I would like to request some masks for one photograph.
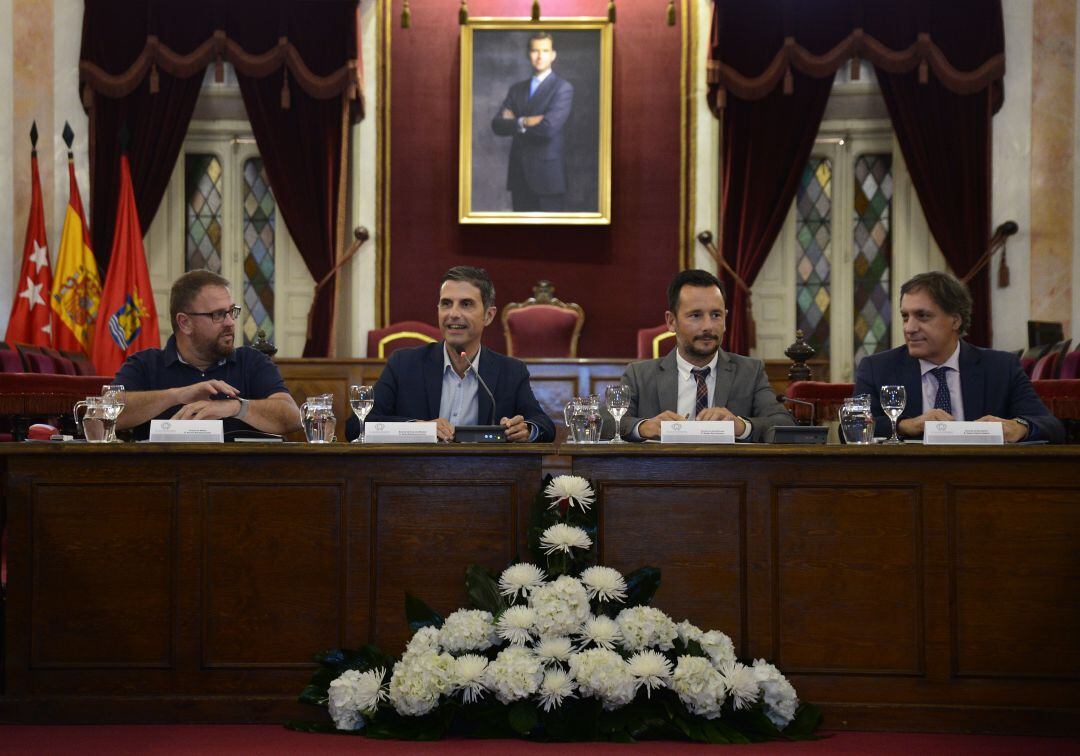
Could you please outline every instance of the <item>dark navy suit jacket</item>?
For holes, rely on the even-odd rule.
[[[553,71],[539,86],[530,99],[529,94],[531,78],[510,86],[508,94],[492,122],[492,129],[497,135],[513,137],[508,170],[507,190],[514,191],[525,188],[539,195],[563,194],[566,190],[564,147],[564,127],[572,109],[573,86]],[[523,133],[518,130],[517,118],[543,114],[543,120],[535,126],[527,127]],[[502,109],[510,109],[516,118],[506,119],[501,117]]]
[[[375,387],[375,404],[366,421],[402,422],[415,420],[429,421],[439,417],[444,361],[444,342],[440,341],[415,348],[397,350],[392,353]],[[491,390],[495,400],[494,422],[519,415],[537,426],[539,434],[535,441],[552,442],[555,436],[554,424],[541,408],[532,391],[528,369],[522,361],[483,348],[479,364],[479,373]],[[482,387],[478,387],[478,424],[487,424],[492,416],[492,402]],[[347,423],[347,437],[351,440],[359,435],[359,423],[354,416]]]
[[[1004,419],[1022,417],[1031,424],[1028,440],[1046,440],[1052,443],[1063,443],[1065,427],[1049,411],[1039,398],[1015,354],[976,347],[961,341],[959,360],[961,390],[965,419],[971,422],[989,414]],[[924,414],[919,360],[909,355],[906,345],[863,358],[856,371],[855,394],[871,394],[877,436],[888,436],[891,432],[891,425],[880,404],[879,390],[882,385],[905,385],[907,405],[899,420]]]

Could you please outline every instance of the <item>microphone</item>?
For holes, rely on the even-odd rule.
[[[495,418],[496,410],[494,397],[492,392],[467,355],[465,351],[458,353],[475,375],[480,385],[488,395],[491,401],[491,408],[490,425],[496,425]]]
[[[479,383],[491,400],[491,409],[490,424],[470,426],[460,425],[455,427],[454,440],[460,442],[506,442],[506,429],[502,426],[495,423],[496,408],[493,393],[479,373],[475,366],[463,350],[458,353],[476,377]]]
[[[777,402],[790,402],[806,406],[810,408],[810,426],[814,425],[815,406],[814,403],[800,399],[791,397],[781,393],[776,395]]]

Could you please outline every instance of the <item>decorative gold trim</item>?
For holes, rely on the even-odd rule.
[[[504,306],[501,316],[507,355],[514,356],[511,333],[509,327],[509,316],[512,311],[524,309],[539,305],[553,306],[562,309],[574,312],[577,319],[571,337],[569,358],[576,358],[578,341],[585,319],[583,308],[578,303],[566,303],[553,296],[555,287],[548,281],[542,280],[533,288],[534,296],[523,302],[511,302]]]
[[[607,18],[589,17],[563,18],[546,18],[539,22],[522,19],[484,17],[470,18],[461,28],[461,49],[459,123],[459,224],[506,225],[611,225],[611,150],[612,104],[613,36],[612,24]],[[495,30],[595,30],[600,32],[600,108],[598,213],[566,213],[474,211],[471,206],[472,194],[472,107],[473,33],[474,29]]]
[[[402,331],[386,335],[378,341],[377,348],[377,355],[379,359],[385,359],[385,345],[390,342],[404,338],[411,338],[422,341],[426,343],[433,343],[438,340],[425,334],[412,331]]]
[[[660,357],[660,346],[661,342],[674,337],[676,333],[669,331],[662,333],[653,338],[652,343],[652,357],[655,359]]]
[[[697,71],[694,64],[698,61],[700,36],[696,0],[685,0],[681,5],[681,73],[680,134],[682,134],[680,176],[678,265],[680,269],[695,267],[695,242],[698,150],[696,141],[698,105],[696,95]]]
[[[391,141],[389,137],[391,108],[390,97],[392,25],[390,6],[391,0],[378,0],[377,7],[378,16],[382,21],[381,34],[378,43],[377,72],[378,90],[376,142],[377,159],[376,166],[376,309],[375,326],[379,328],[390,322],[389,282],[390,262],[390,192],[391,174],[390,157]]]

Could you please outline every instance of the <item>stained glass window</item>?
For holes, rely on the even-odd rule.
[[[244,300],[243,331],[244,343],[250,345],[254,340],[259,329],[264,330],[267,339],[274,341],[274,292],[276,204],[268,182],[262,158],[249,158],[244,164],[243,238],[244,242]]]
[[[206,269],[220,274],[222,267],[222,201],[223,175],[221,162],[214,154],[185,154],[185,184],[186,212],[185,267],[186,271]]]
[[[806,340],[817,352],[817,357],[829,357],[830,305],[831,301],[829,248],[831,243],[832,165],[830,160],[823,158],[811,158],[804,170],[796,197],[796,318],[797,328],[803,331]]]
[[[892,154],[868,154],[857,157],[854,169],[854,198],[853,233],[854,269],[854,364],[858,364],[862,357],[889,349],[891,345],[890,267],[891,263],[891,202],[893,190],[891,167]]]

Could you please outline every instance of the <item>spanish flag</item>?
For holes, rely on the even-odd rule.
[[[134,195],[128,156],[121,155],[120,185],[117,217],[109,265],[94,335],[93,361],[101,375],[114,375],[128,356],[146,348],[157,348],[161,345],[158,324]]]
[[[68,151],[69,198],[51,291],[51,305],[53,313],[53,339],[55,348],[74,351],[79,350],[91,356],[95,322],[101,297],[101,280],[91,246],[91,238],[86,222],[75,172],[73,154]]]

